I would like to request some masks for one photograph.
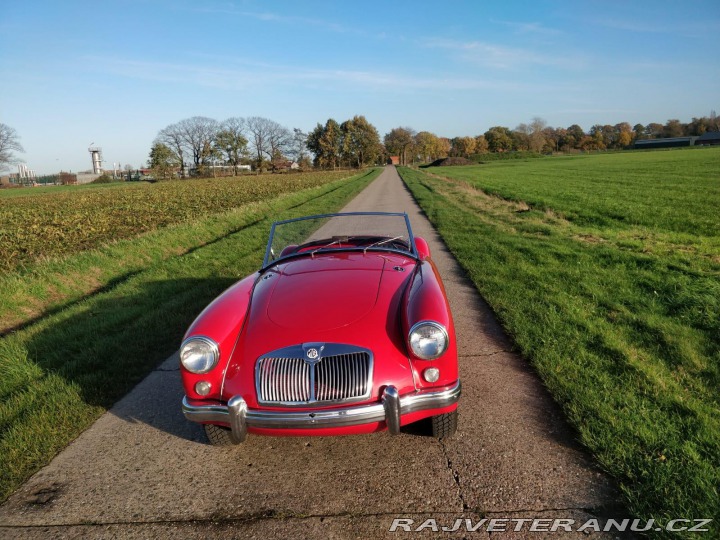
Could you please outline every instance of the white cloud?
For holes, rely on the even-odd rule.
[[[667,34],[672,35],[678,35],[691,38],[704,38],[715,35],[720,31],[720,21],[711,19],[704,21],[679,22],[672,25],[645,20],[633,20],[629,18],[618,19],[606,18],[598,18],[590,21],[598,26],[636,33]]]
[[[443,49],[456,52],[461,60],[492,68],[507,70],[519,69],[531,65],[536,65],[575,68],[585,66],[585,60],[577,55],[547,55],[528,49],[515,48],[477,41],[460,41],[434,38],[423,41],[422,45],[428,48]]]
[[[492,22],[506,26],[513,30],[517,34],[536,34],[548,36],[553,35],[561,35],[563,32],[557,29],[547,27],[541,23],[537,22],[526,22],[494,20]]]
[[[294,85],[322,85],[336,87],[355,87],[388,92],[402,92],[422,90],[471,90],[492,88],[519,89],[515,83],[491,79],[460,77],[453,75],[420,77],[389,72],[339,69],[321,69],[276,65],[258,62],[250,62],[240,59],[216,58],[212,62],[211,57],[204,56],[201,64],[154,62],[130,59],[99,57],[86,58],[87,63],[106,73],[123,77],[160,82],[191,84],[199,86],[235,89],[281,84]]]
[[[232,16],[245,19],[249,18],[267,22],[313,26],[339,33],[344,33],[365,34],[360,30],[322,19],[291,15],[278,14],[273,12],[244,11],[231,8],[198,7],[189,9],[195,13],[214,14],[228,16]]]

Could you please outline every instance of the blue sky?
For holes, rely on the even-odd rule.
[[[395,1],[334,2],[137,0],[90,2],[3,1],[0,14],[0,121],[15,128],[26,151],[21,157],[37,173],[90,169],[89,143],[103,146],[105,161],[141,166],[159,129],[185,118],[200,115],[222,120],[235,116],[266,116],[290,128],[308,130],[331,117],[341,121],[362,113],[382,134],[404,125],[449,137],[480,134],[496,124],[512,128],[539,115],[552,126],[580,125],[587,131],[594,124],[665,122],[672,117],[686,122],[720,108],[720,0],[673,1],[529,1],[525,2]]]

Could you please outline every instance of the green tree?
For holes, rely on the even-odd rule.
[[[676,137],[680,137],[684,135],[685,131],[683,124],[677,119],[669,119],[663,128],[663,137],[669,138]]]
[[[476,145],[474,137],[464,136],[466,137],[456,137],[451,140],[451,155],[458,157],[463,157],[467,158],[471,154],[475,152],[475,147]]]
[[[489,150],[492,152],[502,152],[512,150],[513,146],[512,132],[506,127],[496,126],[491,128],[485,132],[484,136],[488,143]]]
[[[581,127],[575,123],[567,128],[567,133],[568,141],[573,140],[572,148],[579,149],[586,135],[582,127]]]
[[[645,134],[647,138],[653,139],[662,137],[664,126],[658,123],[651,123],[646,126],[645,130]]]
[[[548,153],[557,152],[560,147],[560,141],[567,131],[562,128],[547,127],[543,129],[543,135],[545,140],[545,144],[542,150],[543,152]]]
[[[307,147],[315,156],[314,163],[316,167],[327,169],[334,168],[338,166],[340,162],[342,151],[342,132],[339,124],[333,119],[328,119],[324,126],[318,123],[315,129],[308,135],[307,142]]]
[[[489,151],[489,147],[488,142],[484,135],[479,135],[475,137],[475,154],[484,154]]]
[[[233,174],[237,177],[238,171],[238,166],[242,160],[248,156],[248,139],[244,136],[245,124],[243,118],[231,118],[222,123],[221,127],[215,136],[214,141],[214,147],[220,154],[227,164],[233,167]]]
[[[606,134],[603,125],[598,124],[591,126],[590,133],[591,141],[585,141],[585,149],[590,150],[605,150],[607,147],[609,141],[606,140]]]
[[[412,128],[406,127],[399,127],[393,129],[384,136],[384,144],[387,151],[390,155],[398,155],[400,159],[400,163],[404,165],[411,161],[412,151],[415,142],[414,138],[415,132]]]
[[[699,118],[693,117],[691,122],[687,125],[687,134],[691,136],[700,136],[709,131],[709,119],[705,117]]]
[[[288,153],[292,160],[302,167],[302,163],[305,163],[305,168],[308,168],[307,163],[308,159],[307,154],[307,146],[306,146],[308,135],[298,128],[293,128],[292,138],[288,148]]]
[[[639,123],[634,126],[633,127],[633,139],[636,140],[644,138],[645,135],[645,131],[646,127]]]
[[[423,163],[436,159],[442,155],[442,144],[439,138],[433,133],[426,131],[421,131],[414,136],[415,141],[414,145],[417,155]]]
[[[512,145],[512,149],[520,151],[525,151],[529,150],[530,146],[530,127],[526,124],[519,124],[511,133]]]
[[[166,180],[172,178],[176,169],[179,165],[179,161],[175,152],[170,147],[163,143],[159,142],[155,142],[152,147],[149,156],[149,165],[154,177],[159,180]]]
[[[382,152],[379,135],[376,128],[366,120],[365,116],[356,116],[349,120],[345,121],[341,126],[342,142],[341,146],[343,159],[352,166],[359,168],[375,163]]]

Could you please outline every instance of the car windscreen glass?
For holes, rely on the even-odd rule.
[[[401,251],[415,256],[409,223],[405,214],[376,213],[350,213],[307,217],[274,223],[264,263],[264,267],[281,258],[302,253],[312,254],[330,250],[344,249]]]

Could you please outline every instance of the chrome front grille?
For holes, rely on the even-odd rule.
[[[310,400],[311,394],[311,387],[310,366],[301,358],[277,358],[268,357],[260,359],[258,367],[259,383],[259,402],[306,402]]]
[[[256,367],[256,388],[259,403],[290,406],[299,406],[314,403],[326,403],[349,402],[365,399],[370,396],[372,375],[372,354],[369,350],[340,344],[311,344],[290,347],[269,353],[259,358]],[[320,351],[315,358],[308,358],[307,350]]]

